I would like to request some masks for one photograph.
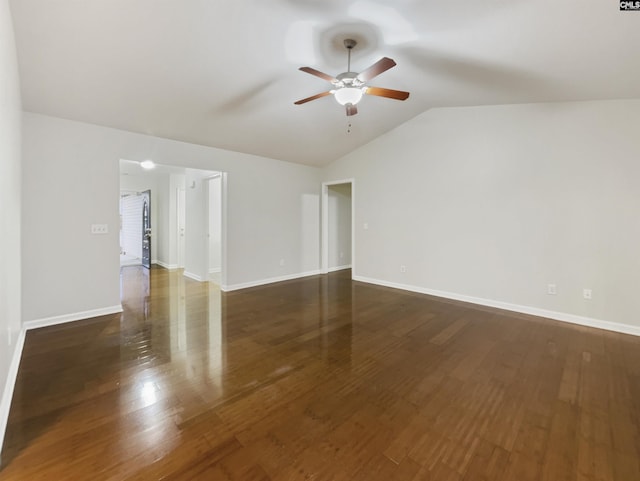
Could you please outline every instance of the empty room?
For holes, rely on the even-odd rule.
[[[0,0],[0,480],[229,480],[640,481],[640,69],[640,2],[618,0],[462,1],[378,0],[136,0]]]

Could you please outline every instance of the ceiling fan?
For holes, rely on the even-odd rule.
[[[351,116],[357,114],[357,104],[365,94],[389,98],[397,100],[405,100],[410,96],[408,92],[365,85],[368,81],[395,66],[396,62],[388,57],[384,57],[360,73],[350,72],[351,56],[351,51],[358,43],[352,39],[344,39],[344,45],[348,52],[348,66],[347,71],[333,77],[310,67],[301,67],[300,70],[328,81],[333,85],[334,89],[294,102],[296,106],[310,101],[333,94],[337,102],[346,107],[346,115]]]

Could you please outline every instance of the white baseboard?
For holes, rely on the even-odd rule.
[[[495,308],[546,318],[569,323],[632,335],[640,336],[640,327],[580,316],[572,314],[548,310],[529,306],[525,306],[481,298],[474,297],[453,293],[414,286],[385,281],[361,276],[353,276],[353,280],[393,288],[419,293]]]
[[[174,270],[178,268],[178,265],[176,264],[168,264],[158,260],[152,262],[155,264],[159,265],[159,266],[169,270]]]
[[[0,402],[0,453],[1,453],[7,426],[8,419],[15,386],[26,334],[26,329],[22,328],[16,340],[15,346],[3,392]],[[3,461],[0,458],[0,467]]]
[[[196,274],[189,272],[185,270],[183,274],[184,276],[196,281],[201,282],[205,281],[207,279],[204,279]]]
[[[23,329],[28,330],[56,325],[90,318],[118,313],[122,312],[122,305],[116,305],[108,307],[63,315],[40,319],[23,322]]]
[[[333,267],[328,268],[327,272],[335,272],[340,270],[351,269],[352,267],[352,265],[350,263],[349,265],[345,265]]]
[[[301,278],[320,274],[320,270],[315,270],[306,272],[270,278],[238,284],[221,286],[222,291],[226,292],[264,285],[279,282]]]
[[[217,273],[221,272],[221,268],[219,267],[215,268],[210,268],[209,271],[210,274]]]

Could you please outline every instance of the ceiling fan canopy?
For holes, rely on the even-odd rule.
[[[344,45],[348,53],[348,60],[347,71],[334,77],[310,67],[301,67],[300,70],[332,83],[333,89],[296,101],[297,106],[332,94],[340,105],[345,106],[347,117],[358,113],[356,106],[365,94],[389,98],[397,100],[406,100],[409,96],[409,92],[383,88],[368,86],[367,82],[396,65],[395,61],[387,57],[381,59],[362,72],[358,73],[351,71],[351,51],[358,43],[352,39],[344,39]]]

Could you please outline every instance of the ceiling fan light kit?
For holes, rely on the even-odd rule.
[[[351,71],[351,51],[358,43],[352,39],[344,39],[344,45],[348,52],[348,60],[347,71],[334,77],[309,67],[301,67],[300,70],[328,81],[333,85],[333,89],[295,102],[296,106],[332,94],[338,103],[346,108],[346,116],[357,115],[357,105],[365,94],[389,98],[397,100],[406,100],[409,96],[409,92],[368,86],[365,83],[396,65],[395,61],[386,56],[359,74]]]
[[[354,87],[344,87],[333,91],[335,100],[341,105],[345,105],[350,104],[355,105],[362,99],[363,93],[362,88]]]

